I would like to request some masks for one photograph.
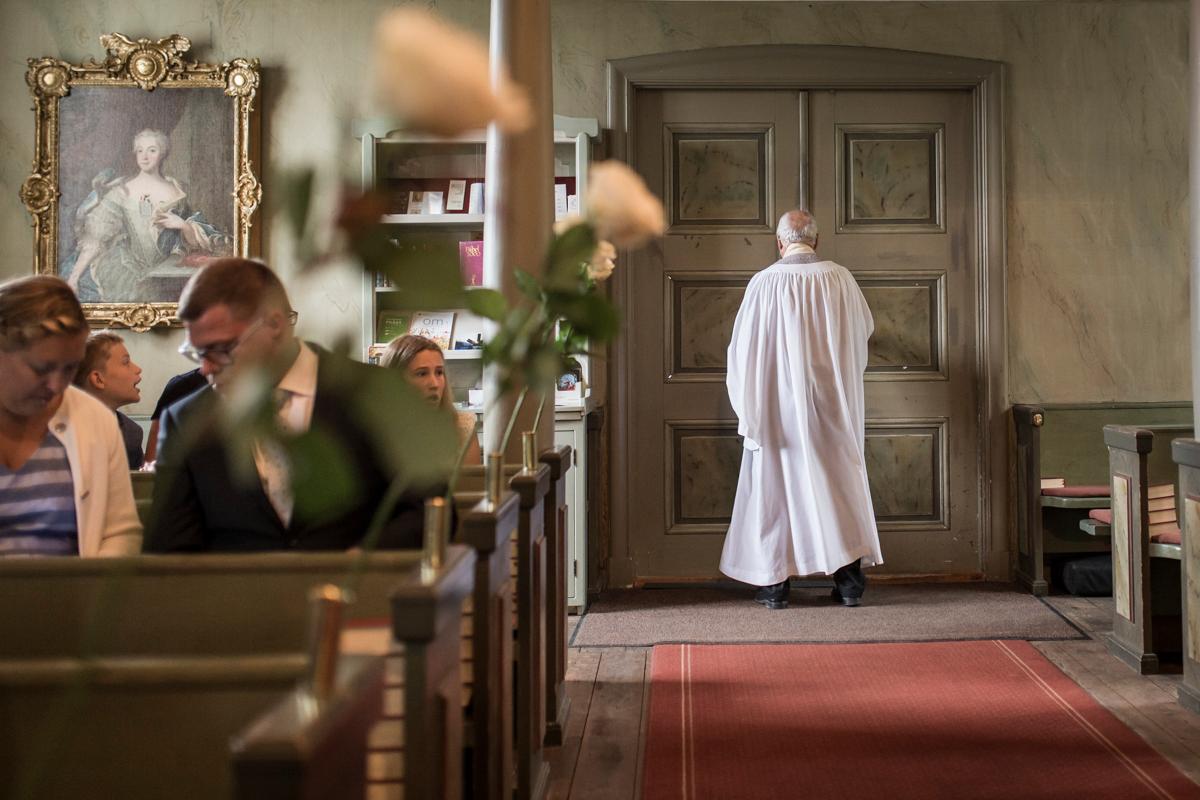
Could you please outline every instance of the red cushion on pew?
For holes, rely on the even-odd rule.
[[[1106,497],[1110,495],[1110,485],[1080,485],[1078,486],[1068,486],[1042,489],[1041,495],[1061,497]]]
[[[1151,542],[1155,543],[1180,545],[1182,543],[1180,530],[1177,526],[1160,533],[1156,534],[1151,537]]]
[[[1111,509],[1092,509],[1088,512],[1090,518],[1106,525],[1112,525],[1112,513]]]

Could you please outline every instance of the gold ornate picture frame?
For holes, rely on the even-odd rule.
[[[252,224],[261,199],[261,185],[252,168],[258,157],[258,127],[254,104],[260,80],[258,59],[237,59],[217,65],[183,60],[192,43],[178,34],[155,41],[113,33],[99,37],[108,54],[102,63],[71,64],[55,58],[29,59],[26,79],[33,96],[36,127],[33,171],[21,186],[21,199],[34,220],[34,273],[59,275],[76,289],[93,326],[124,326],[138,331],[175,323],[179,292],[192,272],[208,258],[230,255],[249,257],[257,252],[257,231]]]

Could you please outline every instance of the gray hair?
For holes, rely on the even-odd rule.
[[[139,131],[133,138],[134,147],[139,139],[153,139],[158,145],[161,153],[160,162],[166,159],[170,152],[170,139],[168,135],[161,130],[148,128]]]
[[[798,208],[789,211],[782,215],[778,223],[776,232],[779,240],[784,247],[793,243],[801,243],[811,246],[815,246],[819,232],[816,220],[807,210]]]

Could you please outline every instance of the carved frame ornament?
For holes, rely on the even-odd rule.
[[[33,169],[20,188],[20,197],[31,216],[35,232],[34,274],[59,274],[60,169],[75,167],[60,162],[60,102],[77,87],[135,87],[149,93],[161,89],[221,89],[228,98],[232,132],[234,174],[232,178],[233,230],[229,232],[234,256],[250,257],[252,243],[257,250],[257,230],[253,228],[254,216],[261,202],[262,188],[252,166],[257,158],[257,115],[253,104],[260,84],[259,59],[237,59],[221,64],[196,63],[182,58],[192,48],[189,38],[175,34],[156,41],[144,38],[133,40],[119,32],[99,36],[108,53],[103,61],[74,64],[48,57],[29,59],[26,80],[33,96],[36,129]],[[126,327],[139,332],[158,326],[178,325],[176,302],[136,301],[130,302],[84,302],[85,314],[94,327]]]

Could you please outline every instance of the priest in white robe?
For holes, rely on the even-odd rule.
[[[848,606],[858,606],[866,584],[861,568],[883,563],[864,461],[864,374],[873,319],[861,290],[847,268],[816,256],[817,224],[807,211],[796,209],[783,215],[776,230],[781,260],[757,273],[750,281],[738,313],[728,351],[727,389],[744,447],[733,512],[720,563],[721,572],[737,580],[762,587],[755,599],[769,608],[786,608],[789,576],[822,573],[834,576],[833,600]]]

